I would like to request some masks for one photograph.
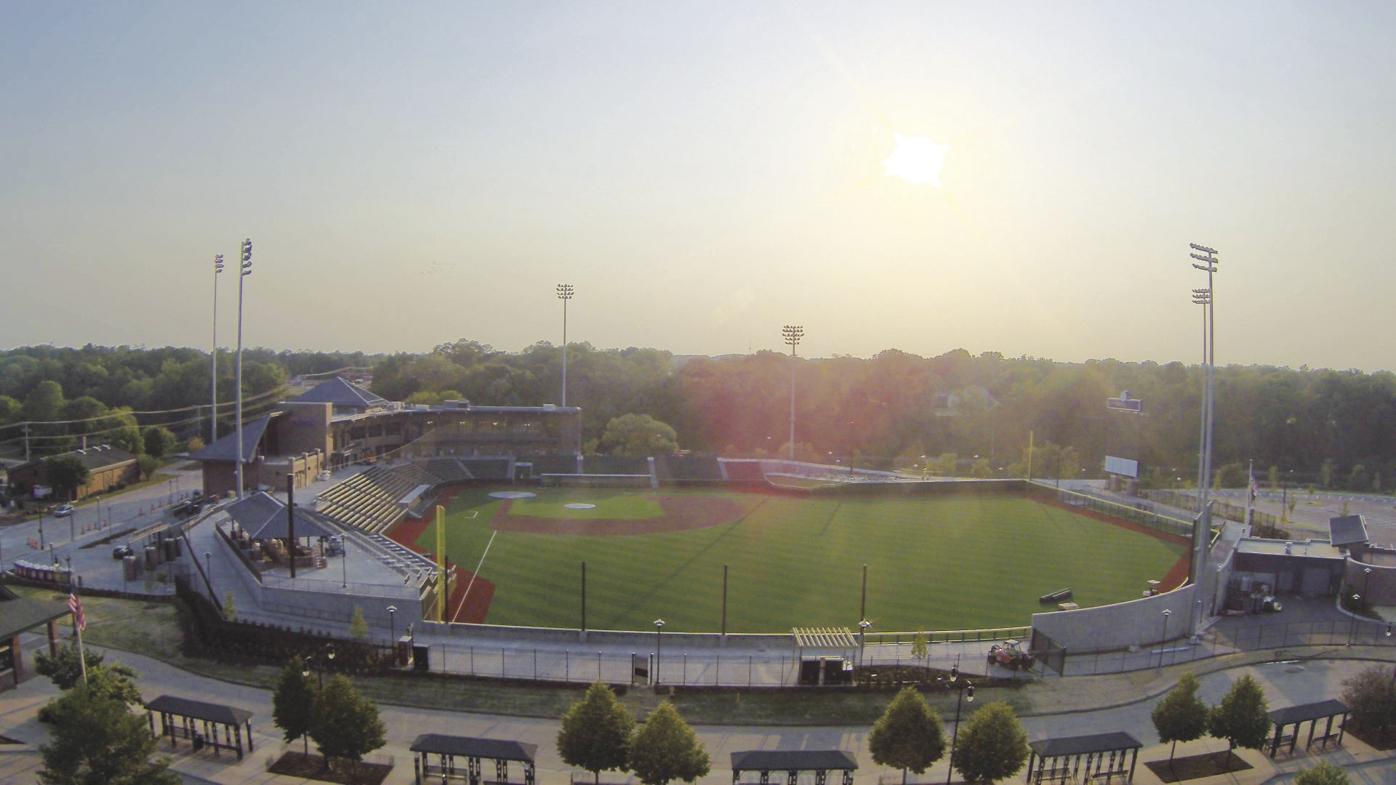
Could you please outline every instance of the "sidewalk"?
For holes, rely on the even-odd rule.
[[[1145,785],[1160,782],[1143,763],[1167,758],[1168,746],[1158,744],[1149,715],[1160,694],[1166,691],[1185,668],[1176,667],[1132,674],[1049,680],[1028,688],[1032,711],[1022,720],[1031,740],[1121,730],[1143,741],[1135,782]],[[207,751],[194,754],[185,743],[174,751],[174,766],[179,772],[226,785],[305,782],[265,773],[266,762],[285,747],[272,723],[269,692],[193,675],[151,659],[108,650],[108,662],[125,662],[141,673],[140,685],[147,698],[166,693],[239,706],[252,711],[255,751],[240,762],[226,754],[216,759]],[[412,757],[407,748],[417,734],[429,732],[518,740],[538,745],[538,781],[547,785],[567,782],[571,769],[560,760],[555,748],[556,720],[500,717],[381,705],[389,744],[369,758],[381,762],[391,757],[395,765],[387,783],[412,783]],[[700,726],[695,729],[712,758],[712,771],[699,782],[710,785],[730,782],[729,755],[735,750],[839,748],[851,752],[861,765],[854,780],[861,785],[872,785],[887,776],[899,781],[900,775],[875,765],[865,746],[868,727],[746,727]],[[1368,664],[1360,659],[1324,659],[1299,662],[1236,664],[1201,675],[1203,700],[1213,704],[1241,674],[1251,674],[1263,685],[1272,709],[1338,695],[1342,680]],[[0,733],[28,743],[21,749],[0,753],[0,781],[19,783],[36,782],[38,743],[44,731],[34,718],[40,706],[57,692],[47,679],[35,678],[0,696]],[[1302,752],[1274,763],[1255,750],[1236,751],[1254,768],[1208,781],[1261,785],[1327,759],[1339,765],[1361,767],[1353,781],[1393,785],[1396,756],[1376,752],[1349,736],[1342,750],[1309,756]],[[1225,742],[1208,739],[1178,746],[1179,756],[1224,750]],[[947,768],[943,760],[916,779],[921,782],[943,782]],[[1385,652],[1358,648],[1343,653],[1355,656],[1377,656]]]

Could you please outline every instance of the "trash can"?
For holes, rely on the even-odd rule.
[[[414,671],[425,672],[429,670],[429,647],[425,645],[413,645],[412,650],[412,663]]]

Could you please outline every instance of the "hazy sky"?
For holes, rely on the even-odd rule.
[[[1396,4],[1378,2],[664,3],[48,3],[0,1],[0,343],[209,345],[213,253],[234,259],[242,236],[255,240],[255,272],[247,281],[245,342],[273,347],[418,351],[464,336],[509,349],[561,337],[557,282],[574,283],[568,336],[604,347],[636,345],[711,354],[781,347],[780,325],[794,321],[807,327],[802,353],[868,355],[889,346],[929,356],[957,347],[1076,360],[1094,357],[1197,361],[1201,323],[1188,292],[1206,277],[1189,267],[1189,240],[1218,247],[1218,361],[1396,369],[1391,298],[1396,291]],[[898,133],[948,145],[940,187],[907,183],[882,171]],[[237,276],[220,278],[220,344],[234,342]]]

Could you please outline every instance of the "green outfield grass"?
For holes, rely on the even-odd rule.
[[[728,631],[733,632],[782,632],[794,626],[857,624],[861,565],[869,565],[867,614],[881,632],[1027,625],[1039,595],[1070,586],[1082,608],[1138,598],[1148,578],[1161,578],[1184,552],[1184,547],[1019,497],[970,495],[945,497],[834,498],[735,493],[722,491],[543,489],[527,508],[552,508],[560,518],[568,501],[597,503],[590,516],[646,509],[656,494],[721,496],[738,502],[748,512],[738,521],[711,528],[627,536],[543,535],[499,532],[480,572],[497,587],[486,622],[499,624],[576,627],[579,620],[579,562],[588,563],[588,627],[595,629],[650,629],[656,617],[667,619],[666,631],[716,631],[720,626],[722,565],[729,565]],[[492,533],[491,523],[503,506],[482,490],[470,489],[457,496],[447,508],[447,551],[453,561],[473,570]],[[419,542],[427,551],[434,548],[434,531],[430,527]]]
[[[580,520],[595,519],[640,520],[663,516],[662,506],[647,495],[619,493],[611,490],[583,489],[570,489],[566,491],[544,491],[538,498],[513,500],[512,514],[523,516]],[[597,505],[594,509],[586,510],[569,509],[564,506],[569,503],[588,503]]]

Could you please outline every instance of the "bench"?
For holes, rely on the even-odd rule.
[[[1061,602],[1072,599],[1073,590],[1069,587],[1063,589],[1039,596],[1039,604],[1048,604]]]

